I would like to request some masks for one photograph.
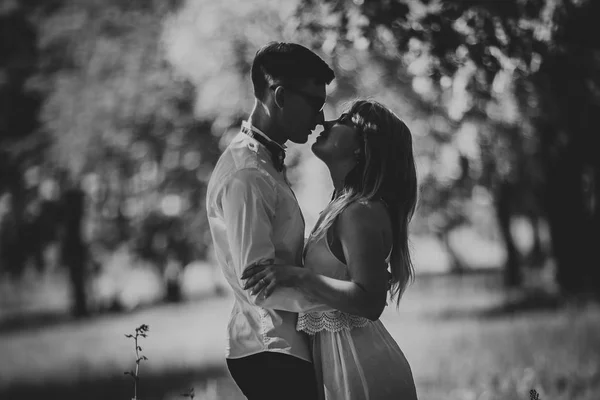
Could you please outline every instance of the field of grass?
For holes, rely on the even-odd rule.
[[[391,305],[381,318],[405,353],[412,366],[420,400],[528,400],[531,388],[537,390],[541,400],[600,400],[600,310],[597,305],[558,305],[551,301],[537,302],[545,306],[526,310],[508,311],[499,307],[508,297],[499,287],[500,277],[492,272],[480,275],[419,277],[409,289],[398,311]],[[227,374],[223,358],[224,330],[231,306],[231,298],[206,296],[180,305],[158,305],[120,314],[105,314],[83,321],[72,321],[67,318],[42,319],[35,323],[22,323],[15,327],[0,323],[0,400],[43,399],[132,399],[133,383],[123,372],[132,368],[134,359],[133,344],[123,336],[142,324],[150,325],[150,336],[140,342],[149,361],[142,364],[139,399],[183,399],[180,394],[194,387],[197,399],[239,399],[243,398]]]

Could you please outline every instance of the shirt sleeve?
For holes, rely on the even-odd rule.
[[[277,203],[277,191],[267,176],[257,169],[245,169],[236,172],[223,187],[221,202],[232,262],[241,287],[241,275],[246,268],[256,263],[263,262],[271,259],[275,260],[275,249],[272,241],[273,225]],[[262,291],[252,296],[247,289],[246,295],[249,302],[264,308],[296,312],[324,311],[331,310],[331,307],[313,301],[298,290],[293,288],[277,288],[269,297],[265,299]]]

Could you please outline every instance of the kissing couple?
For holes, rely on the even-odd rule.
[[[398,303],[414,273],[408,246],[408,226],[415,209],[417,198],[417,182],[410,130],[398,116],[382,104],[369,100],[354,101],[338,119],[326,121],[323,113],[327,86],[335,77],[332,69],[315,53],[300,44],[275,42],[264,46],[256,52],[251,71],[255,104],[249,116],[219,159],[209,182],[206,199],[207,213],[217,261],[234,294],[234,303],[227,329],[226,361],[230,374],[241,391],[250,400],[314,399],[341,400],[417,400],[417,394],[410,365],[398,345],[379,319],[387,303],[388,295]],[[335,188],[331,201],[322,212],[309,237],[305,240],[305,223],[296,198],[286,177],[284,163],[286,142],[305,143],[318,124],[324,128],[311,150],[328,168]]]

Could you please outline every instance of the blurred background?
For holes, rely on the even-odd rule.
[[[243,399],[224,367],[225,330],[233,299],[212,256],[204,203],[206,185],[216,160],[253,106],[250,65],[257,48],[272,40],[294,41],[313,49],[333,67],[337,77],[329,87],[325,118],[334,119],[354,97],[370,97],[387,105],[406,121],[413,134],[420,187],[419,207],[411,226],[411,243],[417,277],[397,310],[391,305],[381,317],[411,362],[420,398],[468,400],[528,399],[533,388],[542,399],[600,399],[600,219],[598,209],[600,166],[600,2],[593,0],[507,0],[503,1],[347,0],[0,0],[0,399],[125,399],[134,397],[134,381],[123,373],[136,367],[134,342],[125,336],[144,323],[151,329],[139,342],[148,361],[141,362],[136,396],[141,399],[176,399],[192,390],[198,399]],[[310,153],[311,137],[306,145],[291,145],[285,163],[310,229],[330,197],[332,188],[326,168]]]

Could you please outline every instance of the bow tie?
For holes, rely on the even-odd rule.
[[[257,141],[264,146],[270,153],[273,164],[277,171],[281,172],[284,168],[285,151],[280,147],[276,144],[270,141],[261,135],[254,132],[250,129],[243,125],[241,129],[244,134],[245,134],[251,137]]]

